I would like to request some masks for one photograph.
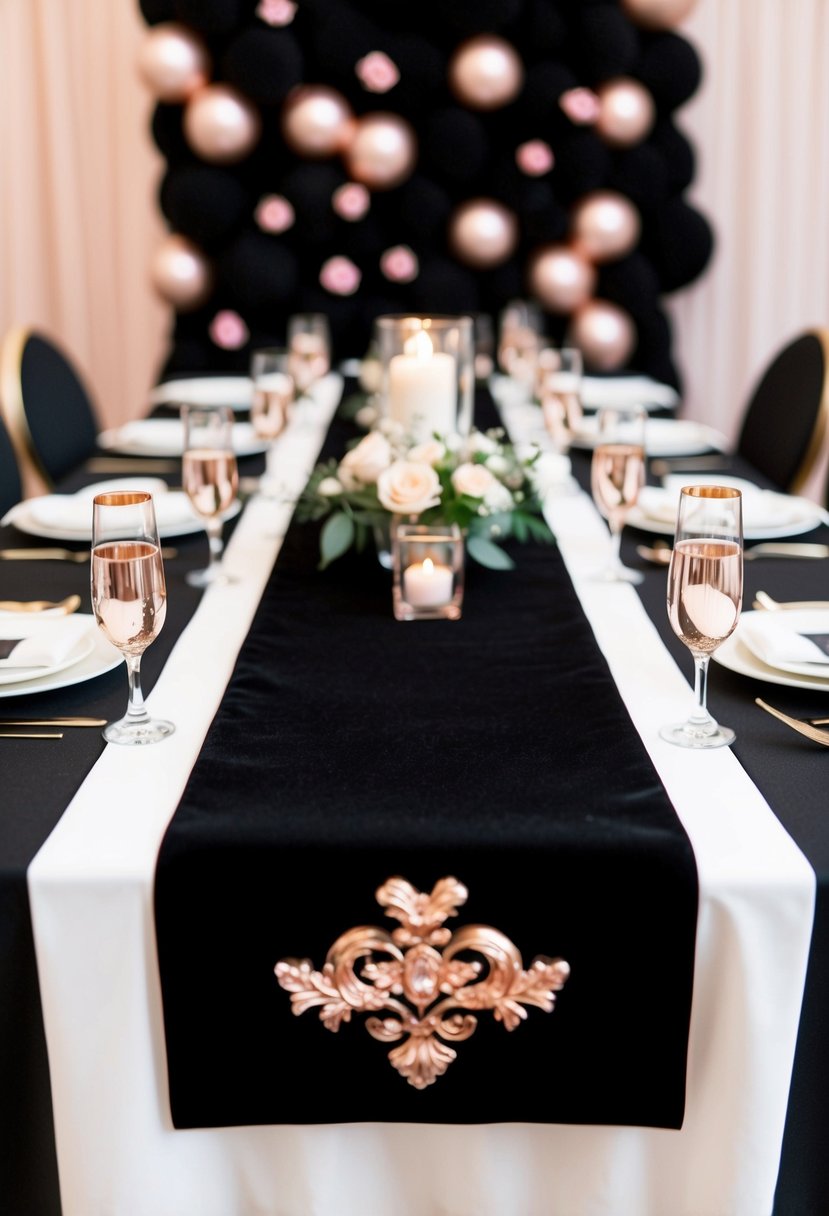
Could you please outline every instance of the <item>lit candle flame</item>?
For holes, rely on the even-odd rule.
[[[431,576],[434,572],[434,564],[431,558],[426,557],[422,564],[422,571],[424,575]]]
[[[423,330],[419,330],[410,337],[404,343],[404,351],[405,355],[421,360],[427,360],[432,358],[433,354],[433,345],[427,333]]]

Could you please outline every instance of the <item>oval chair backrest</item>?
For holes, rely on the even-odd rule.
[[[765,369],[749,400],[737,446],[738,453],[783,490],[797,492],[803,487],[820,455],[829,422],[829,330],[813,330],[802,334],[782,348]]]
[[[16,454],[7,430],[0,417],[0,517],[21,499],[22,489]]]
[[[71,362],[55,344],[42,334],[19,327],[4,337],[0,358],[0,399],[9,433],[16,450],[24,481],[39,481],[49,490],[56,481],[83,462],[95,450],[98,430],[94,407],[84,384]]]

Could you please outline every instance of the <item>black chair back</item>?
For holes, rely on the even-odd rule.
[[[804,332],[782,348],[765,369],[749,401],[737,445],[737,452],[784,491],[797,492],[803,487],[819,458],[829,423],[829,329]]]
[[[0,517],[22,498],[21,480],[15,451],[7,430],[0,417]]]
[[[0,397],[6,422],[20,462],[25,462],[35,479],[41,481],[47,489],[95,452],[98,428],[94,407],[81,377],[68,358],[55,343],[41,333],[18,327],[4,337],[0,355]]]

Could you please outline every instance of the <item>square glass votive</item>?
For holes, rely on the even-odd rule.
[[[463,537],[457,525],[433,525],[397,524],[392,531],[393,603],[395,619],[402,620],[445,619],[456,620],[460,618],[463,593],[464,547]]]
[[[380,387],[377,404],[383,417],[399,424],[409,441],[415,444],[430,441],[436,434],[442,437],[452,434],[467,436],[471,427],[474,395],[474,344],[472,316],[459,316],[390,314],[375,318],[375,339],[380,359]]]

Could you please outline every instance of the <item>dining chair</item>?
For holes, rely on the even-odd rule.
[[[798,493],[806,483],[820,458],[829,428],[829,329],[806,330],[791,340],[778,351],[765,368],[748,401],[737,443],[737,453],[786,492]]]
[[[56,481],[80,464],[95,451],[98,428],[95,408],[81,376],[65,353],[47,335],[25,327],[14,327],[5,335],[0,346],[0,411],[16,455],[25,494],[52,489]]]
[[[0,417],[0,517],[21,499],[22,494],[21,479],[16,454],[7,429]]]

